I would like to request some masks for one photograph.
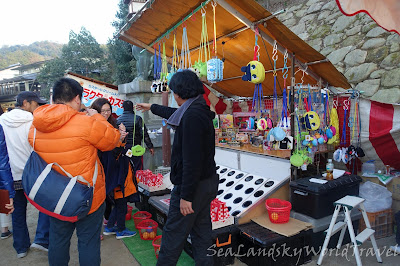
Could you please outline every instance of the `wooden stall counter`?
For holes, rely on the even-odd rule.
[[[257,147],[254,146],[250,144],[246,144],[239,146],[232,146],[228,144],[224,144],[218,143],[217,142],[216,147],[227,149],[230,149],[240,151],[247,152],[255,154],[264,155],[280,158],[285,159],[289,159],[291,155],[291,150],[264,150],[263,148]]]

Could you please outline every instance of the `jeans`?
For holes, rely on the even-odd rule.
[[[163,229],[163,234],[161,247],[157,264],[159,266],[176,265],[182,251],[187,238],[190,232],[192,242],[193,254],[196,265],[202,265],[213,266],[213,257],[207,253],[207,249],[212,245],[212,229],[210,213],[210,202],[216,198],[219,180],[217,175],[205,180],[201,180],[197,186],[194,199],[192,203],[192,207],[194,213],[184,216],[180,213],[180,185],[175,186],[171,194],[170,205],[166,223]]]
[[[16,190],[14,200],[14,211],[12,215],[13,235],[14,242],[13,245],[17,253],[21,253],[25,252],[29,249],[30,245],[30,238],[27,225],[26,218],[27,199],[26,198],[23,190]],[[38,224],[37,225],[36,234],[34,242],[40,244],[49,245],[49,216],[39,212]]]
[[[127,211],[127,198],[121,198],[119,199],[115,199],[115,205],[111,212],[107,225],[107,228],[112,229],[114,226],[116,222],[117,224],[117,228],[118,232],[120,232],[126,229],[125,224],[125,219]]]
[[[63,221],[50,216],[50,238],[48,256],[50,266],[67,266],[70,259],[69,249],[70,251],[70,241],[75,228],[78,239],[79,262],[81,266],[89,266],[100,265],[101,260],[100,253],[100,237],[102,226],[102,219],[105,208],[105,202],[99,208],[99,209],[74,223]]]

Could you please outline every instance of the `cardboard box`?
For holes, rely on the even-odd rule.
[[[400,200],[393,199],[392,204],[392,206],[393,214],[398,213],[396,212],[400,211]]]
[[[392,198],[395,200],[400,200],[400,177],[396,177],[392,179],[393,180],[389,182],[386,187],[388,188],[388,189],[392,194]]]

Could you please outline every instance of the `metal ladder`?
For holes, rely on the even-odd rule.
[[[375,231],[371,227],[363,203],[365,199],[359,197],[351,196],[346,196],[333,203],[335,206],[335,210],[328,229],[325,231],[326,235],[324,243],[316,265],[321,265],[324,256],[328,246],[330,239],[330,237],[340,231],[341,231],[337,246],[337,249],[340,249],[344,236],[346,230],[348,227],[349,231],[350,237],[354,247],[354,252],[356,260],[358,266],[362,266],[362,264],[358,248],[358,246],[362,244],[369,238],[370,238],[373,247],[376,255],[377,261],[381,263],[382,262],[376,242],[374,235]],[[354,207],[359,207],[366,225],[366,227],[361,233],[356,236],[354,230],[352,223],[351,216],[351,212]],[[342,207],[344,209],[345,217],[344,221],[340,221],[336,223],[337,217]]]

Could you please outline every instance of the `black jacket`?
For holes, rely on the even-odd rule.
[[[132,145],[133,139],[133,132],[135,115],[133,111],[123,111],[122,115],[118,117],[117,122],[118,125],[122,123],[124,124],[128,133],[126,147],[130,148],[135,145],[141,145],[143,136],[142,133],[142,119],[140,116],[136,115],[136,119],[135,138],[134,145]],[[144,141],[146,145],[149,149],[153,148],[153,145],[147,132],[147,128],[144,124]]]
[[[192,202],[198,182],[216,175],[216,165],[214,160],[215,150],[215,132],[212,121],[216,114],[210,110],[203,98],[200,98],[192,103],[183,116],[179,125],[176,129],[173,144],[171,158],[171,180],[174,185],[179,185],[181,198]],[[177,109],[154,104],[152,104],[151,111],[155,114],[164,118],[168,119]]]

